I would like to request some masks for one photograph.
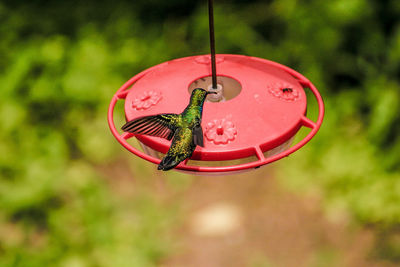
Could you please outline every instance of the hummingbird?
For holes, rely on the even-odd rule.
[[[188,106],[179,114],[168,113],[141,117],[137,118],[126,123],[121,129],[124,131],[136,134],[161,137],[172,141],[171,145],[167,153],[158,166],[158,170],[167,171],[177,166],[178,164],[191,156],[197,146],[204,147],[203,138],[203,131],[201,125],[201,121],[204,102],[208,94],[217,94],[213,91],[207,91],[201,88],[195,88],[192,92]]]

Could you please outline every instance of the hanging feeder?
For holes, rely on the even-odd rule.
[[[208,0],[211,54],[177,59],[157,65],[138,74],[124,84],[113,97],[108,110],[108,121],[112,133],[123,146],[136,155],[158,165],[171,145],[170,141],[157,137],[127,133],[120,133],[116,130],[123,125],[115,125],[113,115],[116,102],[125,99],[125,115],[127,122],[140,117],[166,113],[181,113],[188,103],[192,90],[199,87],[217,92],[208,96],[203,108],[202,125],[204,136],[204,147],[197,146],[190,159],[181,162],[176,169],[197,174],[218,174],[231,173],[258,168],[289,155],[303,146],[314,136],[321,126],[324,114],[323,100],[314,85],[298,72],[278,63],[259,58],[240,55],[215,54],[213,7],[212,0]],[[318,102],[318,117],[316,123],[306,117],[307,101],[304,89],[310,89]],[[312,129],[300,142],[291,146],[294,137],[303,126]],[[142,146],[142,151],[129,144],[127,140],[135,136]]]
[[[183,162],[175,168],[179,170],[197,173],[229,173],[257,168],[287,156],[305,145],[319,130],[324,116],[324,107],[322,99],[315,86],[302,75],[291,69],[278,63],[259,58],[240,55],[226,55],[218,54],[215,59],[218,70],[217,83],[222,89],[222,102],[205,101],[202,120],[204,136],[204,147],[197,147],[190,159]],[[208,54],[177,59],[157,65],[138,74],[125,83],[115,94],[109,106],[108,120],[112,133],[123,146],[136,155],[157,165],[169,148],[170,140],[144,135],[134,135],[130,133],[120,133],[116,130],[123,125],[115,125],[113,118],[114,108],[118,100],[125,100],[124,110],[127,121],[138,117],[164,113],[180,113],[187,106],[191,91],[198,87],[207,88],[211,83],[211,59]],[[306,117],[307,105],[305,89],[311,90],[318,103],[318,118],[315,122]],[[291,146],[292,141],[302,126],[312,129],[307,136],[295,145]],[[130,145],[126,140],[135,136],[143,146],[143,152]]]

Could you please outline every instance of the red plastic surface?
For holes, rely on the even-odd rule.
[[[321,125],[324,113],[324,108],[321,96],[313,85],[302,75],[287,67],[277,63],[259,58],[237,55],[217,55],[217,75],[229,77],[237,80],[243,86],[240,94],[231,100],[216,103],[206,102],[204,106],[202,123],[205,136],[205,148],[197,147],[191,159],[198,160],[228,160],[239,159],[251,156],[256,156],[258,160],[240,165],[212,167],[193,166],[187,165],[187,161],[180,164],[177,169],[188,171],[205,172],[220,172],[235,171],[257,167],[272,162],[288,155],[298,149],[310,140],[316,133]],[[158,164],[160,160],[143,153],[129,145],[126,141],[132,134],[125,133],[121,134],[117,131],[113,121],[113,110],[116,102],[120,99],[125,99],[125,114],[128,121],[137,117],[162,113],[181,113],[188,103],[190,96],[188,89],[189,85],[197,79],[211,75],[209,56],[194,56],[170,61],[153,67],[133,77],[118,90],[111,102],[108,117],[110,127],[112,132],[119,142],[130,151],[145,159]],[[302,126],[312,128],[311,132],[300,142],[282,153],[266,158],[263,153],[284,143],[295,135]],[[303,88],[308,88],[312,91],[318,102],[319,114],[317,122],[312,121],[306,117],[306,96]],[[136,137],[147,146],[163,153],[167,152],[170,142],[164,139],[142,135]]]

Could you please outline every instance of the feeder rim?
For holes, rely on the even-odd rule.
[[[255,156],[257,156],[258,160],[252,162],[228,166],[219,166],[211,167],[187,165],[188,159],[179,164],[175,169],[183,171],[195,172],[216,173],[230,172],[239,171],[252,168],[256,168],[273,162],[288,156],[302,147],[312,139],[318,131],[321,126],[324,116],[324,105],[322,97],[314,85],[306,78],[301,74],[294,70],[286,66],[276,62],[265,59],[249,56],[229,54],[217,54],[217,56],[240,56],[246,58],[250,58],[254,60],[269,64],[285,71],[297,79],[303,89],[307,88],[310,89],[317,101],[318,105],[318,117],[316,123],[303,115],[301,120],[302,126],[312,129],[301,141],[282,152],[267,158],[264,156],[263,152],[259,146],[253,147]],[[154,69],[166,64],[170,61],[167,61],[149,68],[139,73],[130,79],[124,84],[120,88],[114,95],[109,106],[108,113],[108,124],[112,133],[120,144],[132,153],[142,158],[155,164],[159,164],[161,160],[157,158],[150,156],[139,150],[131,146],[126,140],[134,136],[134,134],[126,132],[120,134],[117,130],[115,125],[113,116],[115,106],[118,100],[125,99],[129,92],[128,88],[132,86],[136,82]],[[196,56],[188,56],[190,57],[180,58],[178,60],[194,57]],[[209,55],[197,55],[200,56],[210,56]]]

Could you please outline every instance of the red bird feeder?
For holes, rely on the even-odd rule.
[[[319,131],[324,115],[324,106],[321,96],[313,84],[301,74],[283,65],[263,59],[240,55],[231,55],[217,54],[216,59],[218,85],[222,87],[223,93],[222,101],[218,102],[207,101],[204,105],[202,124],[204,135],[204,147],[197,147],[191,158],[178,165],[175,169],[194,173],[219,174],[230,173],[257,168],[287,156],[305,145]],[[157,165],[169,148],[171,142],[161,138],[143,135],[135,135],[142,145],[143,151],[133,147],[126,140],[135,136],[130,133],[121,134],[116,130],[123,125],[115,125],[113,117],[114,108],[118,100],[125,100],[125,116],[128,121],[138,117],[163,113],[181,113],[188,103],[191,91],[195,88],[200,87],[207,89],[211,83],[211,59],[208,54],[177,59],[160,64],[137,74],[122,86],[113,97],[108,112],[108,120],[112,133],[123,146],[136,155]],[[312,92],[318,103],[318,118],[315,122],[306,117],[307,101],[305,91],[306,87]],[[301,127],[307,127],[311,129],[307,136],[295,145],[291,146],[292,141]]]

